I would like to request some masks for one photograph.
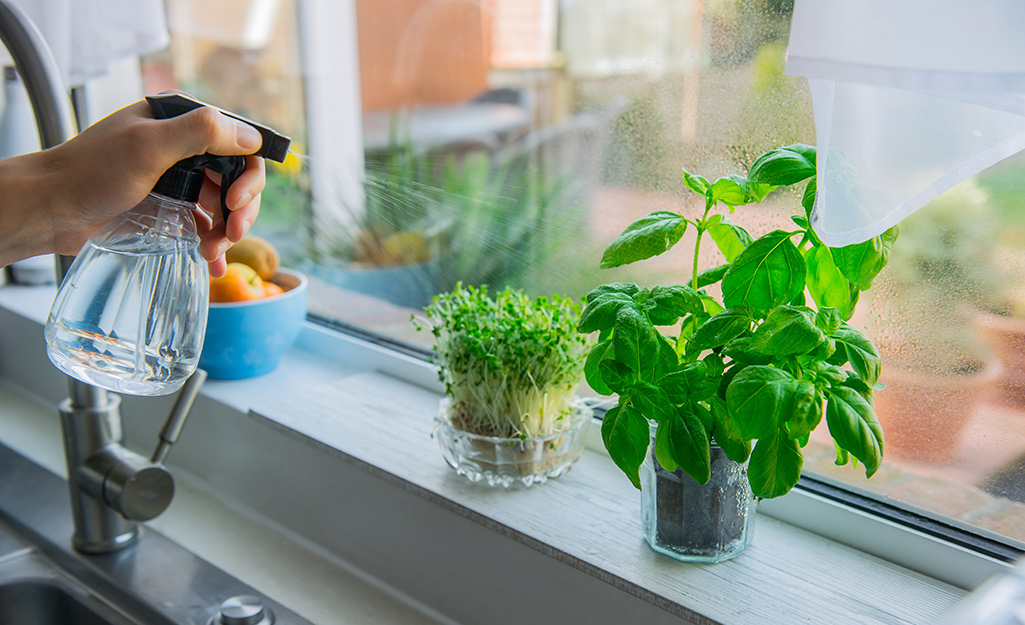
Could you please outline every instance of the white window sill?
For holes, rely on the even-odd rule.
[[[740,558],[717,565],[686,565],[655,553],[642,541],[638,519],[638,495],[605,455],[589,450],[570,473],[538,488],[500,492],[469,484],[446,465],[429,433],[439,397],[427,368],[364,344],[355,350],[329,343],[328,332],[309,326],[298,346],[274,373],[249,381],[208,383],[170,459],[173,471],[257,524],[287,532],[294,540],[442,622],[491,624],[616,622],[677,623],[934,623],[965,591],[761,514],[752,546]],[[0,288],[0,378],[53,404],[67,394],[64,379],[48,364],[42,344],[41,323],[52,294],[43,289]],[[127,445],[148,454],[171,399],[123,398]],[[318,598],[300,592],[292,598],[274,597],[302,614],[309,614]],[[385,368],[421,386],[375,372]],[[230,532],[231,528],[209,526],[207,533]],[[283,586],[314,586],[301,578]],[[275,578],[273,566],[264,575]]]

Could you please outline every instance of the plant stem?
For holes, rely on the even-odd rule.
[[[694,255],[693,260],[691,285],[695,292],[698,288],[697,280],[699,265],[699,255],[701,240],[706,229],[704,226],[712,207],[706,203],[706,207],[702,219],[694,224],[697,230]]]

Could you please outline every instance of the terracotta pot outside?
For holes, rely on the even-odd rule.
[[[998,383],[1002,396],[1005,400],[1015,404],[1025,404],[1025,319],[1017,318],[980,311],[974,318],[974,325],[980,336],[993,351],[994,356],[1001,364],[1001,373]]]
[[[875,410],[884,431],[885,454],[889,456],[933,462],[949,461],[955,454],[965,428],[973,418],[977,407],[984,400],[999,377],[1000,368],[998,364],[988,363],[981,370],[973,374],[931,375],[894,367],[884,368],[882,381],[887,388],[876,393]]]

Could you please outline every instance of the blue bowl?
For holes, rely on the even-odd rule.
[[[308,282],[305,276],[298,272],[282,268],[271,280],[286,290],[283,294],[251,301],[227,303],[210,303],[203,349],[200,358],[199,365],[212,379],[233,380],[249,378],[269,373],[276,368],[282,355],[295,342],[307,314],[307,292]]]

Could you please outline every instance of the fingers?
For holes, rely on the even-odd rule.
[[[177,160],[204,153],[223,155],[246,155],[255,153],[262,145],[262,137],[256,129],[245,123],[229,117],[210,107],[202,107],[182,115],[161,122],[160,129],[167,139],[167,145],[173,145],[176,152]]]
[[[227,206],[231,212],[228,224],[224,227],[221,208],[220,188],[219,183],[222,176],[209,171],[200,194],[199,203],[213,214],[214,229],[220,228],[221,235],[226,237],[230,242],[237,242],[243,238],[258,215],[260,204],[260,194],[265,184],[264,162],[262,158],[250,156],[246,158],[246,168],[228,190],[226,198]]]

